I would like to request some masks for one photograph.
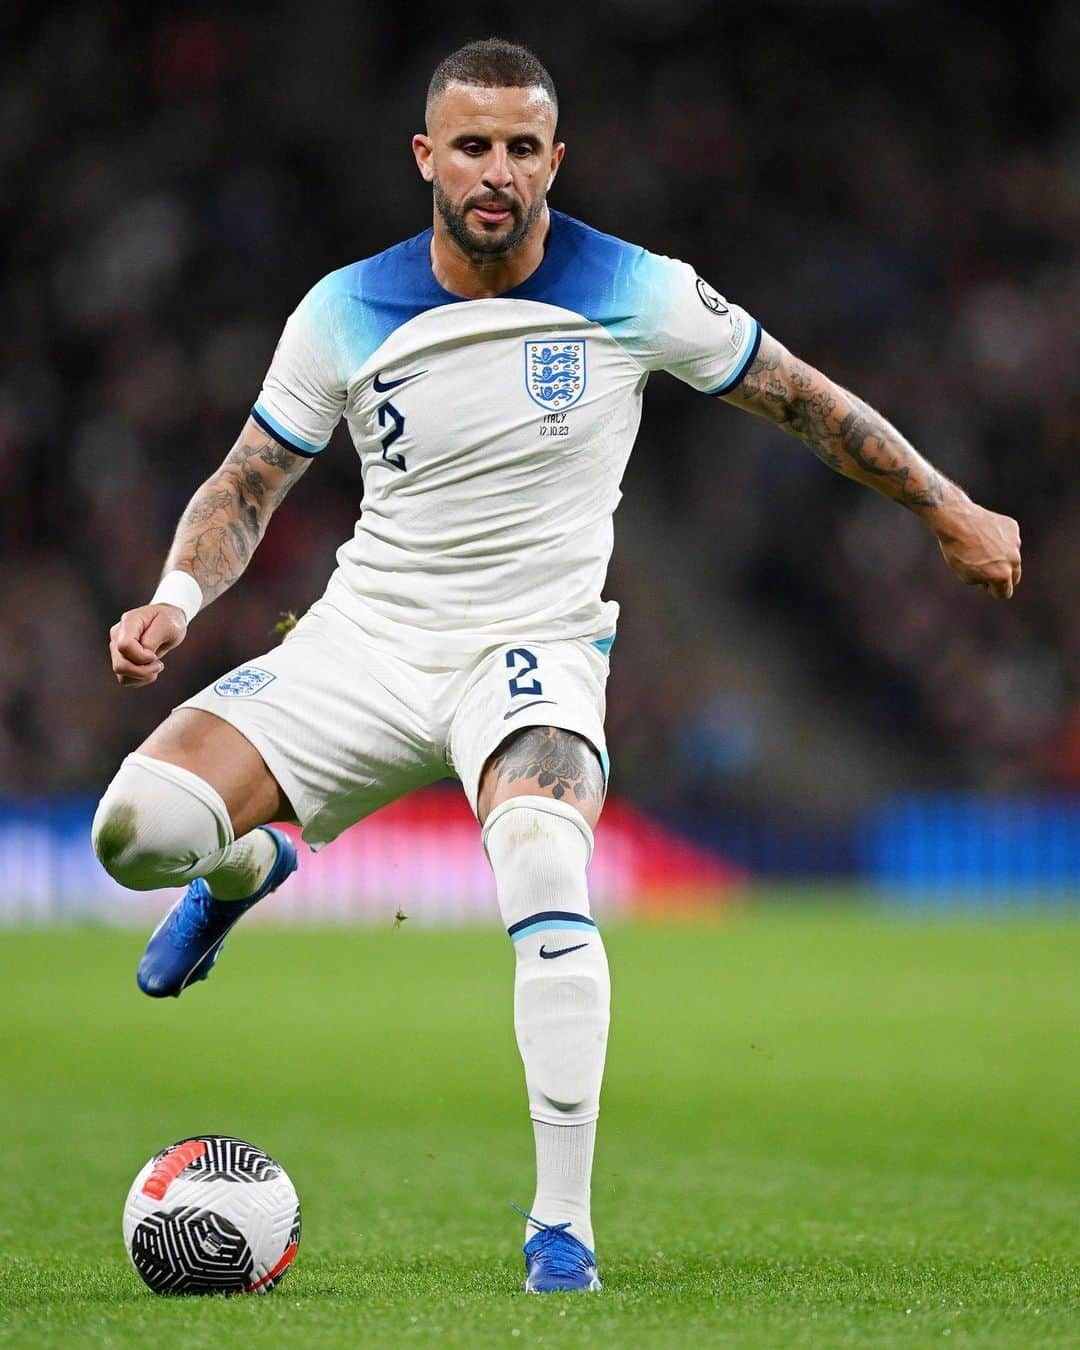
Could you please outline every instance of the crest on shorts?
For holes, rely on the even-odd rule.
[[[231,698],[248,697],[256,694],[276,678],[274,674],[253,666],[246,666],[234,671],[216,683],[213,687],[214,693],[221,697]]]
[[[564,340],[525,341],[525,384],[530,397],[545,410],[552,412],[563,411],[578,402],[582,396],[586,385],[586,339]]]

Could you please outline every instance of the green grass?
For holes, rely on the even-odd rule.
[[[531,1199],[531,1144],[510,1017],[512,954],[498,931],[238,931],[210,983],[159,1005],[138,995],[131,977],[143,936],[94,930],[4,933],[0,939],[0,1339],[15,1345],[294,1346],[541,1343],[561,1346],[1080,1345],[1078,1282],[1080,1191],[1080,922],[905,925],[867,912],[778,908],[746,912],[714,926],[610,928],[615,1010],[593,1207],[605,1290],[599,1297],[520,1296],[520,1224],[508,1201]],[[285,1163],[304,1200],[301,1256],[278,1290],[265,1299],[160,1299],[148,1293],[126,1263],[118,1228],[129,1180],[151,1151],[200,1130],[245,1135]]]

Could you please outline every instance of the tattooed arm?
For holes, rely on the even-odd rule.
[[[767,418],[799,438],[829,467],[880,492],[922,517],[936,534],[947,564],[962,581],[977,585],[998,598],[1010,598],[1021,574],[1019,529],[1015,520],[979,507],[965,493],[927,462],[886,419],[852,394],[788,352],[781,344],[763,332],[758,352],[741,382],[724,398],[733,405]]]
[[[181,518],[163,571],[187,571],[201,587],[205,604],[218,597],[241,576],[262,536],[273,512],[310,463],[310,459],[286,449],[249,418],[239,438],[218,470],[197,489]],[[151,603],[125,613],[111,631],[110,645],[114,674],[122,685],[152,684],[163,668],[162,657],[183,640],[188,625],[183,611],[174,605]]]
[[[197,490],[182,516],[163,571],[181,570],[189,572],[201,586],[205,604],[219,596],[237,580],[246,567],[267,526],[272,513],[312,460],[285,448],[249,418],[240,437],[218,470]]]

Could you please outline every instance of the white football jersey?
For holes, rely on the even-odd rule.
[[[606,235],[555,211],[542,264],[522,285],[495,298],[465,300],[442,289],[431,272],[431,229],[376,256],[330,273],[308,293],[286,324],[252,416],[265,430],[295,452],[318,455],[343,415],[362,463],[365,495],[354,535],[342,548],[325,597],[370,634],[419,664],[508,642],[611,637],[619,608],[601,597],[611,549],[619,486],[639,424],[643,390],[650,371],[665,369],[700,391],[719,396],[737,385],[758,348],[759,324],[704,283],[689,266]]]

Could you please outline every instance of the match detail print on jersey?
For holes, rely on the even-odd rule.
[[[525,283],[497,297],[467,301],[441,288],[430,269],[431,230],[325,277],[304,298],[286,325],[252,414],[272,435],[302,454],[318,454],[343,416],[363,467],[363,508],[352,538],[341,549],[326,597],[370,636],[421,662],[521,640],[600,639],[614,630],[619,607],[602,599],[620,483],[639,426],[643,389],[651,371],[666,370],[704,394],[722,394],[739,382],[757,345],[759,329],[753,318],[701,281],[692,268],[553,213],[544,259]]]

